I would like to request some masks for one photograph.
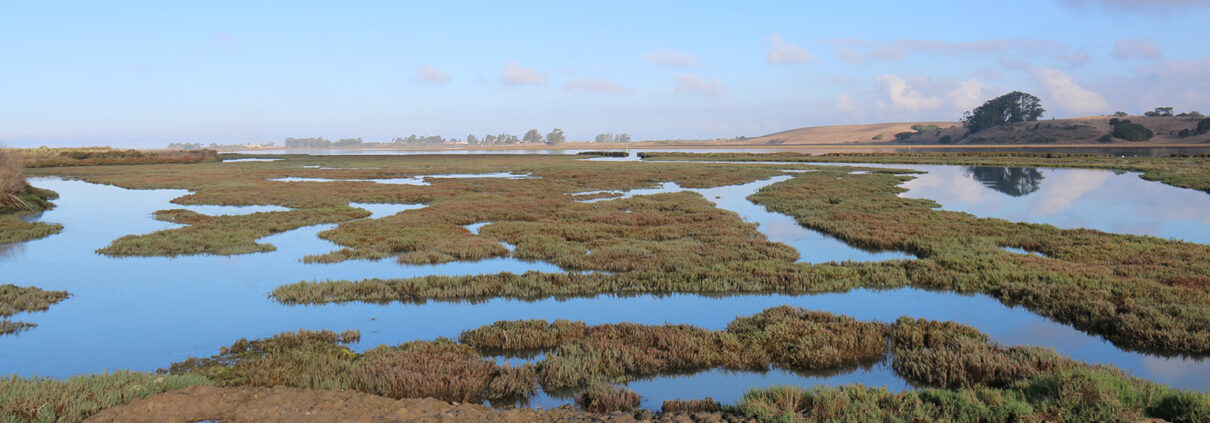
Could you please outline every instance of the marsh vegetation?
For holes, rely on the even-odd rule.
[[[107,256],[133,256],[130,266],[200,268],[208,256],[275,252],[316,270],[364,264],[407,271],[331,279],[290,276],[271,295],[275,312],[254,333],[275,333],[289,319],[355,310],[369,317],[438,300],[469,308],[504,298],[532,300],[648,295],[810,294],[905,287],[986,295],[1109,340],[1127,350],[1198,356],[1210,353],[1207,246],[1188,242],[992,219],[938,209],[935,201],[902,197],[903,184],[919,174],[909,169],[864,167],[844,162],[1081,167],[1131,170],[1176,186],[1207,189],[1206,158],[1119,158],[1055,155],[648,155],[649,163],[586,161],[573,156],[286,157],[276,161],[41,168],[28,171],[135,189],[177,189],[156,193],[178,205],[273,206],[275,210],[238,214],[204,214],[169,205],[153,213],[156,225],[103,239],[98,251]],[[357,349],[358,333],[300,331],[254,341],[240,340],[211,357],[176,362],[164,372],[224,386],[291,386],[310,389],[349,389],[394,398],[434,397],[450,401],[512,403],[542,392],[579,396],[578,403],[593,410],[629,410],[643,391],[622,386],[643,378],[724,370],[848,371],[882,361],[919,389],[902,392],[857,386],[758,390],[732,406],[696,397],[664,403],[667,411],[725,411],[766,419],[810,419],[876,409],[884,417],[992,421],[1040,421],[1065,416],[1070,421],[1096,421],[1107,416],[1197,421],[1207,409],[1205,395],[1170,389],[1111,368],[1083,364],[1042,348],[999,345],[972,328],[951,323],[908,319],[882,323],[789,307],[776,307],[713,329],[686,324],[588,323],[566,320],[511,320],[437,337],[409,334],[372,349]],[[769,181],[748,200],[855,248],[906,252],[903,260],[802,262],[800,250],[771,240],[768,229],[744,214],[725,210],[703,189]],[[299,250],[283,240],[301,232],[333,243],[332,252]],[[542,270],[509,272],[489,265],[510,260],[544,263]],[[358,204],[412,205],[373,215]],[[989,183],[1005,183],[998,173],[973,173]],[[376,180],[421,179],[425,184],[382,184]],[[674,160],[749,161],[762,163],[683,163]],[[687,190],[639,195],[667,185]],[[498,355],[533,358],[503,365]],[[333,182],[280,182],[280,178],[308,178]],[[339,327],[358,328],[367,323],[342,319]],[[502,173],[532,176],[512,179],[485,176]],[[247,307],[249,301],[230,299],[233,308]],[[1025,194],[1036,186],[1010,186]],[[1013,254],[1006,247],[1043,255]],[[307,317],[307,328],[325,321]],[[50,381],[13,379],[31,385]],[[482,177],[428,177],[468,174]]]

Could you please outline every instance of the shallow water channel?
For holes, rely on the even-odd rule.
[[[316,236],[335,225],[311,226],[263,238],[261,242],[276,245],[277,251],[234,256],[137,257],[113,258],[93,253],[122,235],[147,233],[180,225],[153,220],[153,211],[183,207],[168,202],[189,192],[181,190],[136,190],[51,178],[31,179],[32,184],[61,193],[56,207],[37,219],[65,225],[62,234],[9,247],[0,256],[0,283],[66,290],[73,296],[46,312],[19,314],[12,318],[39,324],[32,330],[0,338],[0,375],[66,377],[70,375],[119,369],[153,370],[190,356],[209,356],[240,338],[260,338],[300,329],[361,330],[362,340],[352,348],[359,350],[411,340],[455,337],[462,331],[505,319],[572,319],[594,324],[626,321],[647,324],[682,323],[722,330],[731,320],[783,304],[849,315],[859,319],[891,322],[902,315],[966,323],[1009,345],[1042,345],[1085,362],[1112,364],[1153,381],[1183,388],[1210,390],[1210,361],[1182,358],[1164,358],[1122,351],[1105,341],[982,295],[964,295],[907,288],[883,291],[858,289],[847,293],[799,296],[749,295],[722,297],[687,295],[576,298],[533,301],[495,299],[479,302],[430,302],[423,304],[331,304],[315,306],[284,306],[266,297],[277,286],[302,280],[381,278],[563,270],[549,263],[500,258],[435,265],[401,265],[393,260],[306,264],[299,261],[304,255],[325,253],[339,247]],[[870,367],[826,375],[801,375],[777,369],[767,373],[713,371],[630,382],[629,387],[644,396],[644,405],[657,409],[664,399],[711,397],[724,403],[736,401],[749,388],[784,384],[807,385],[857,382],[899,390],[911,387],[882,363]],[[746,185],[691,190],[753,222],[773,240],[798,247],[804,261],[873,260],[905,257],[898,253],[868,253],[797,226],[792,219],[747,202],[744,197],[760,187],[792,176],[787,175]],[[357,205],[381,217],[423,205]],[[530,404],[547,407],[568,402],[569,398],[539,394]],[[242,213],[266,210],[203,207],[185,207],[204,213]],[[1076,210],[1091,197],[1080,195],[1067,210]],[[640,195],[656,191],[634,190],[624,195]],[[1043,179],[1038,192],[1057,178]],[[682,190],[666,184],[658,190]]]

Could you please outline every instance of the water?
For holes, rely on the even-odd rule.
[[[636,152],[728,153],[769,153],[790,152],[808,154],[867,152],[889,153],[896,152],[1014,152],[1091,154],[1132,157],[1137,156],[1167,157],[1173,154],[1201,154],[1210,153],[1210,146],[1164,147],[1129,146],[1049,147],[1026,146],[978,147],[963,146],[922,148],[898,145],[849,147],[839,146],[812,146],[806,145],[774,148],[721,146],[714,148],[675,147],[671,148],[650,147],[626,148],[547,149],[541,148],[519,149],[438,149],[424,150],[381,148],[350,149],[346,148],[312,149],[272,149],[231,151],[231,153],[260,155],[293,154],[326,155],[420,155],[443,154],[469,155],[482,154],[539,154],[572,155],[588,151],[618,151],[631,152],[630,160],[638,160]]]
[[[221,161],[224,163],[232,163],[255,162],[270,162],[282,160],[278,158],[240,158],[238,159],[225,159]]]
[[[909,166],[891,165],[890,167],[908,167],[929,172],[903,184],[908,190],[903,197],[931,199],[941,204],[943,209],[966,212],[982,217],[993,217],[1014,221],[1049,224],[1063,228],[1088,228],[1114,233],[1155,236],[1210,245],[1210,196],[1203,192],[1176,187],[1142,179],[1135,173],[1102,170],[941,166]]]
[[[664,182],[658,188],[644,189],[636,189],[618,192],[606,191],[594,191],[580,194],[614,193],[621,195],[616,197],[587,199],[581,201],[588,202],[608,201],[642,195],[686,191],[698,193],[717,207],[738,214],[744,221],[758,225],[758,230],[766,235],[770,241],[787,244],[795,248],[799,254],[798,262],[819,263],[848,260],[859,261],[878,261],[898,259],[909,259],[915,257],[902,252],[867,251],[850,246],[842,241],[803,227],[793,218],[787,215],[768,211],[765,207],[753,203],[746,198],[768,185],[792,179],[791,175],[784,175],[745,184],[702,189],[684,188],[673,182]]]
[[[329,304],[314,306],[284,306],[266,297],[279,285],[305,280],[385,278],[430,275],[458,275],[524,271],[560,272],[553,264],[501,258],[434,265],[400,265],[392,260],[305,264],[298,259],[339,248],[316,235],[334,225],[311,226],[261,239],[279,248],[273,252],[233,256],[143,257],[109,258],[92,252],[124,234],[143,233],[179,226],[150,217],[157,210],[181,207],[168,201],[189,193],[182,190],[130,190],[76,181],[40,178],[31,180],[34,185],[59,191],[58,207],[42,214],[39,220],[64,224],[62,234],[17,245],[0,257],[4,282],[72,292],[72,297],[42,313],[24,313],[13,317],[40,325],[19,335],[0,337],[0,374],[58,377],[116,369],[153,370],[190,356],[209,356],[240,337],[260,338],[298,329],[360,330],[363,337],[356,350],[411,340],[456,337],[461,331],[508,319],[572,319],[594,324],[628,321],[645,324],[683,323],[718,330],[738,316],[752,315],[774,306],[788,305],[849,315],[859,319],[890,322],[904,315],[970,324],[1007,345],[1043,345],[1083,362],[1113,364],[1142,377],[1176,387],[1210,390],[1210,362],[1187,358],[1164,358],[1119,350],[1110,343],[982,295],[963,295],[906,288],[882,291],[860,289],[841,294],[728,296],[666,295],[615,296],[527,301],[496,299],[477,302],[430,302],[422,304]],[[906,383],[884,366],[876,366],[830,375],[799,375],[777,369],[766,374],[714,370],[693,375],[661,377],[629,384],[655,409],[664,399],[706,396],[731,403],[749,388],[775,384],[860,383],[906,390]],[[741,200],[758,186],[782,180],[785,176],[745,185],[693,191],[759,225],[771,239],[793,243],[794,236],[780,237],[773,220],[780,216]],[[372,211],[375,218],[424,206],[355,204]],[[556,404],[568,399],[545,395],[533,399],[536,404]],[[487,222],[469,226],[474,233]]]

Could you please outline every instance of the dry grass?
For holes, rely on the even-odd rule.
[[[722,405],[709,396],[705,398],[689,400],[675,399],[664,401],[661,407],[661,412],[666,413],[712,413],[722,411]]]

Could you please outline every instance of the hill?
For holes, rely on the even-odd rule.
[[[972,134],[958,122],[914,122],[808,127],[790,130],[747,139],[729,144],[762,145],[897,144],[923,145],[936,144],[959,145],[1082,144],[1120,144],[1135,145],[1158,144],[1193,144],[1210,143],[1210,133],[1185,137],[1178,136],[1183,129],[1195,130],[1201,117],[1176,116],[1128,116],[1119,118],[1143,125],[1156,134],[1148,141],[1133,142],[1117,138],[1103,139],[1114,127],[1109,123],[1113,116],[1088,116],[1065,119],[1055,119],[1016,123],[993,127]],[[913,131],[913,125],[937,125],[936,129]],[[904,139],[896,139],[896,134],[910,132]]]
[[[883,123],[808,127],[790,130],[747,139],[734,143],[739,144],[771,144],[804,145],[888,143],[895,140],[895,134],[903,132],[912,132],[912,125],[936,125],[941,128],[958,127],[962,125],[958,122],[904,122],[900,123]]]

